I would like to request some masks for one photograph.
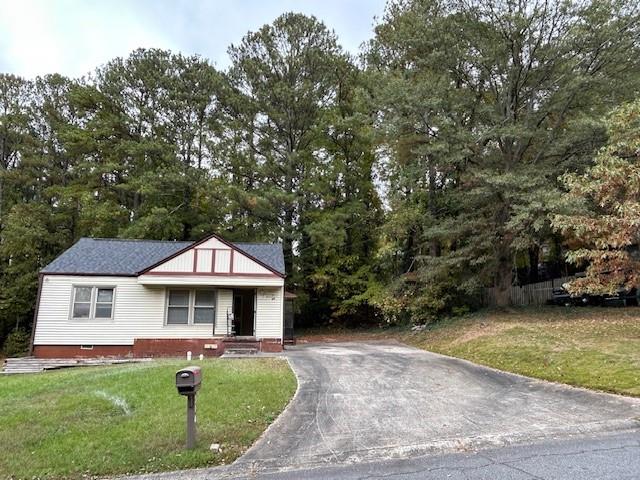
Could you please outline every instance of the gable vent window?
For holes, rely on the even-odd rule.
[[[214,324],[215,315],[216,291],[209,289],[168,289],[167,296],[166,325],[172,325]]]
[[[81,286],[73,286],[73,298],[71,312],[72,319],[113,319],[114,292],[116,290],[112,287]]]

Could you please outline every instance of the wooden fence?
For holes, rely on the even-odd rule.
[[[574,279],[573,275],[545,281],[521,286],[512,286],[510,293],[511,305],[544,305],[552,296],[553,289],[559,288],[564,284]],[[484,289],[483,296],[483,303],[487,306],[496,306],[496,293],[497,289],[494,287]]]

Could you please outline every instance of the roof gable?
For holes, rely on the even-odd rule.
[[[192,244],[140,272],[140,274],[184,274],[213,275],[273,275],[284,276],[284,263],[282,248],[279,244],[257,244],[241,243],[235,244],[227,241],[216,235],[212,235]]]

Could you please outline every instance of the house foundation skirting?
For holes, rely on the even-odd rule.
[[[151,357],[184,357],[188,351],[192,352],[193,358],[197,358],[201,353],[206,357],[222,356],[226,347],[232,348],[240,346],[253,347],[262,352],[274,353],[283,351],[283,346],[280,339],[243,339],[232,337],[228,338],[192,339],[135,339],[133,345],[34,345],[33,356],[41,358],[63,358],[130,357],[140,358]]]

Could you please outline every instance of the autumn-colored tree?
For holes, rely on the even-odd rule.
[[[592,167],[582,175],[566,174],[561,178],[568,190],[565,198],[573,210],[569,213],[555,216],[553,223],[556,228],[579,246],[566,254],[569,262],[586,265],[586,276],[569,283],[568,288],[571,293],[612,294],[621,288],[628,289],[640,286],[640,253],[638,249],[640,242],[640,99],[615,110],[608,121],[609,141],[598,154]]]

